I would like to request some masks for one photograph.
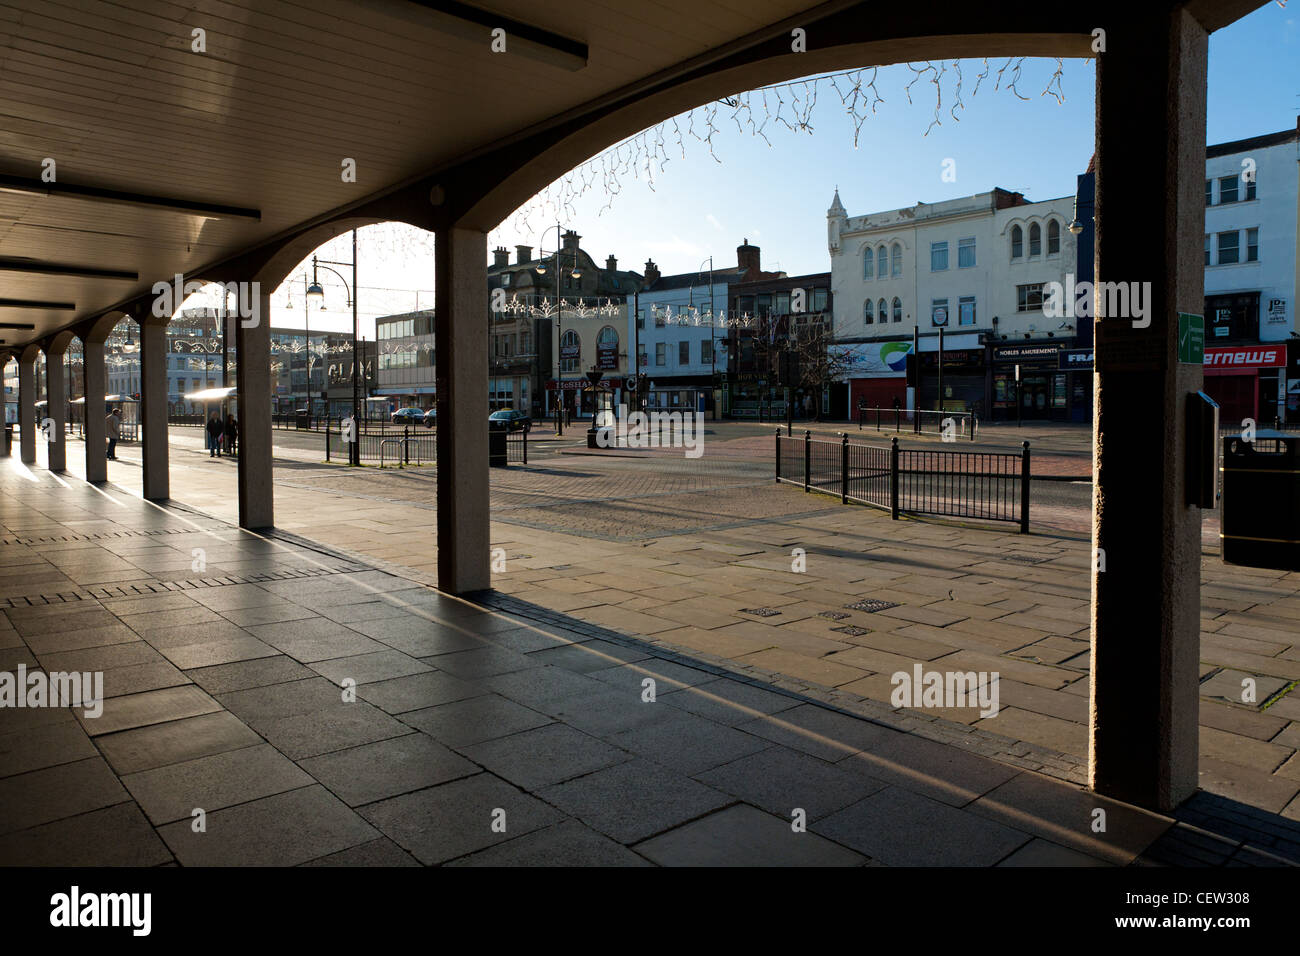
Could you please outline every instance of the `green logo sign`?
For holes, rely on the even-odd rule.
[[[1204,363],[1204,316],[1185,313],[1179,313],[1178,336],[1178,363],[1195,364],[1199,365]]]

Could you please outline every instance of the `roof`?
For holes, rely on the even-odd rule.
[[[1212,145],[1207,147],[1206,154],[1207,159],[1275,146],[1282,145],[1300,140],[1300,118],[1298,116],[1296,128],[1249,138]]]

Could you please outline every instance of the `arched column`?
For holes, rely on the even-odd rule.
[[[36,461],[35,442],[36,423],[35,418],[36,385],[35,368],[36,360],[40,353],[40,346],[31,343],[17,357],[19,364],[19,373],[18,422],[20,430],[20,461],[25,464],[31,464]]]
[[[1203,185],[1205,172],[1207,32],[1185,9],[1161,15],[1136,8],[1108,33],[1108,50],[1097,58],[1096,280],[1148,288],[1145,317],[1127,315],[1095,319],[1094,506],[1093,544],[1106,553],[1105,571],[1093,569],[1090,785],[1100,794],[1167,811],[1195,792],[1198,784],[1198,685],[1201,510],[1186,501],[1187,402],[1204,381],[1201,361],[1179,362],[1179,311],[1199,315],[1203,310]]]
[[[66,471],[66,429],[67,403],[64,358],[72,338],[71,332],[64,332],[52,337],[46,349],[46,417],[52,422],[47,445],[47,465],[50,472],[61,473]]]
[[[83,429],[85,444],[85,473],[87,482],[98,483],[107,481],[106,445],[106,418],[103,399],[107,391],[105,359],[105,335],[98,335],[97,330],[86,333],[83,337],[84,424]]]
[[[258,283],[254,296],[244,300],[257,303],[254,317],[234,319],[236,340],[239,438],[238,461],[238,505],[240,526],[247,529],[269,528],[274,522],[272,447],[270,351],[270,287]]]
[[[142,436],[142,495],[146,500],[159,501],[169,499],[169,461],[167,399],[168,395],[166,370],[167,358],[167,345],[166,336],[168,319],[145,315],[139,322],[141,350],[141,392],[140,417]]]

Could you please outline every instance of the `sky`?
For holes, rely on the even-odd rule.
[[[953,114],[956,75],[949,60],[941,79],[941,124],[928,129],[935,114],[935,88],[926,75],[905,92],[915,73],[905,64],[880,69],[875,84],[880,99],[873,114],[868,106],[855,143],[854,123],[827,80],[820,81],[808,131],[791,132],[770,120],[764,130],[771,145],[730,120],[731,108],[719,108],[711,156],[708,144],[684,134],[684,157],[670,126],[663,140],[668,162],[655,170],[655,188],[625,175],[612,202],[597,173],[593,188],[574,202],[561,223],[582,235],[582,248],[600,262],[613,253],[621,268],[641,272],[650,257],[664,274],[698,271],[710,255],[717,269],[735,264],[735,248],[746,239],[762,248],[762,267],[795,275],[829,270],[825,215],[836,187],[850,216],[971,195],[998,186],[1024,193],[1031,202],[1070,195],[1093,154],[1095,64],[1089,60],[1064,60],[1060,80],[1061,101],[1044,91],[1057,67],[1056,60],[1026,59],[1017,86],[1024,100],[994,81],[1005,60],[990,61],[991,71],[971,96],[982,60],[962,60],[964,108]],[[1210,38],[1207,143],[1213,144],[1294,128],[1300,109],[1300,0],[1283,9],[1274,0]],[[433,238],[409,227],[387,224],[360,230],[360,335],[374,337],[374,316],[433,306]],[[539,233],[555,221],[554,209],[534,200],[530,228],[520,228],[521,216],[508,217],[488,238],[488,247],[524,245],[554,249],[554,228],[542,239]],[[346,330],[352,328],[346,293],[339,280],[322,271],[327,309],[310,313],[311,329]],[[303,328],[303,271],[299,270],[272,296],[273,325]],[[321,258],[350,261],[350,238],[345,234],[317,250]],[[759,96],[749,97],[756,125],[764,122]],[[702,112],[696,111],[695,130],[704,132]],[[351,284],[351,269],[338,268]]]

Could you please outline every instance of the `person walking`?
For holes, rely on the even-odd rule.
[[[116,460],[116,446],[120,437],[121,415],[119,408],[113,407],[106,418],[107,451],[106,458],[110,460]]]
[[[234,456],[237,452],[238,439],[239,434],[237,417],[232,413],[227,416],[225,427],[226,448],[229,455]]]
[[[224,429],[218,413],[213,412],[206,426],[207,440],[207,446],[211,457],[221,457],[221,442]]]

